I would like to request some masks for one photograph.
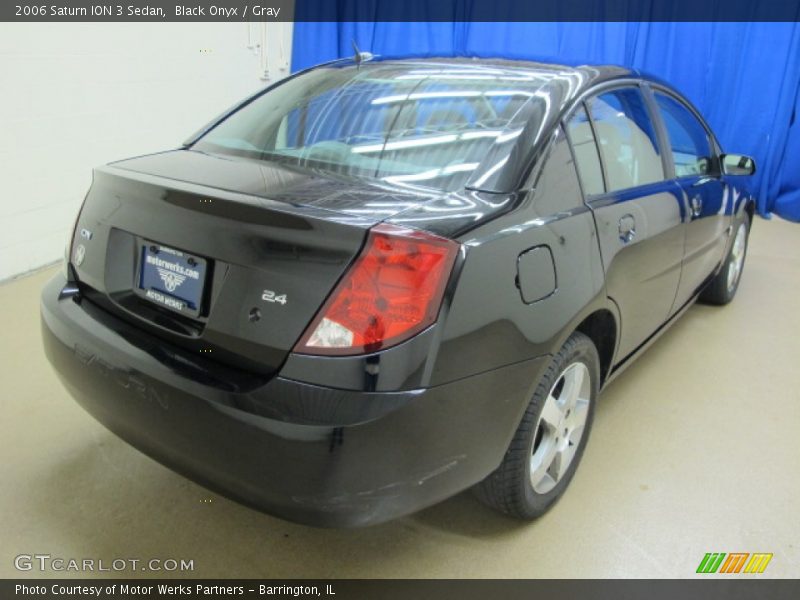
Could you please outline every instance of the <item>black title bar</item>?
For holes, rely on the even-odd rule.
[[[38,0],[3,0],[0,4],[0,21],[17,22],[129,22],[274,21],[279,22],[302,21],[314,22],[327,21],[463,22],[476,21],[498,22],[509,21],[654,21],[675,22],[704,21],[709,22],[800,21],[800,0],[608,0],[604,2],[590,2],[586,0],[213,0]]]

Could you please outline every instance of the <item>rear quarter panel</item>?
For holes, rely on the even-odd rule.
[[[523,196],[514,210],[463,235],[460,240],[466,248],[466,258],[444,322],[439,352],[434,364],[431,381],[434,385],[556,351],[583,318],[599,307],[606,307],[602,265],[592,212],[583,204],[570,153],[559,130],[551,142],[542,165],[532,176],[533,190]],[[534,302],[525,303],[517,283],[518,257],[529,249],[546,245],[552,254],[555,271],[555,288],[551,294]],[[542,273],[542,277],[550,277],[552,273]]]

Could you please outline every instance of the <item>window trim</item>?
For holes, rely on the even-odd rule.
[[[605,160],[598,138],[595,121],[591,113],[589,102],[590,99],[597,97],[597,95],[582,99],[581,105],[589,123],[592,134],[596,152],[598,157],[601,169],[601,173],[603,182],[603,195],[610,193],[608,173]],[[595,194],[596,197],[601,194]]]
[[[565,131],[574,159],[575,155],[567,124],[579,107],[583,106],[590,122],[596,148],[600,160],[604,183],[604,193],[598,194],[584,195],[584,203],[591,204],[603,201],[619,193],[625,193],[675,180],[668,176],[674,173],[670,170],[672,157],[666,158],[663,148],[664,141],[661,136],[660,126],[661,128],[660,116],[654,113],[648,97],[648,82],[638,79],[625,79],[606,82],[586,90],[564,114],[560,122]],[[664,176],[662,180],[609,191],[608,186],[608,178],[604,159],[598,142],[593,118],[587,104],[589,100],[605,93],[612,92],[621,89],[638,89],[643,99],[647,113],[655,130]],[[580,182],[580,173],[576,163],[576,169]],[[581,188],[583,191],[583,184],[581,180]]]
[[[608,190],[606,179],[605,168],[602,155],[599,150],[594,125],[584,100],[582,98],[575,106],[570,109],[569,116],[561,120],[558,125],[565,135],[575,168],[584,202],[587,203],[587,198],[592,198],[606,195]],[[569,123],[574,116],[575,118],[578,108],[583,110],[589,124],[592,135],[592,139],[596,154],[600,165],[601,177],[603,184],[603,192],[596,194],[587,194],[584,183],[577,160],[573,142],[569,130]]]
[[[672,181],[683,182],[706,177],[721,179],[722,171],[720,162],[721,149],[715,135],[702,116],[689,101],[676,92],[660,84],[647,85],[650,92],[653,108],[657,113],[660,126],[666,145],[669,149],[669,159],[671,167]],[[675,171],[673,153],[666,127],[659,108],[656,97],[657,92],[675,101],[693,115],[703,129],[709,142],[709,147],[712,153],[712,161],[713,171],[707,174],[696,174],[677,176]]]
[[[580,201],[577,205],[563,209],[555,213],[551,213],[547,216],[558,214],[561,218],[581,214],[589,209],[585,201],[585,195],[582,181],[578,172],[572,145],[566,130],[560,122],[556,125],[539,158],[527,176],[525,185],[521,188],[521,192],[532,197],[535,204],[536,194],[539,187],[532,185],[542,174],[552,156],[553,151],[560,140],[565,141],[572,164],[572,171],[577,182]]]
[[[675,170],[674,161],[667,131],[658,107],[653,89],[644,81],[641,88],[655,127],[657,136],[662,150],[662,162],[666,181],[671,181],[675,180]],[[668,148],[669,153],[665,152]]]

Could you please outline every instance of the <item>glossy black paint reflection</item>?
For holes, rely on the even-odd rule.
[[[70,281],[59,275],[42,292],[43,335],[48,356],[70,392],[97,419],[144,452],[208,486],[282,517],[322,525],[355,525],[378,522],[419,509],[477,483],[499,465],[542,371],[573,330],[594,334],[605,376],[614,377],[681,313],[716,272],[732,241],[729,231],[753,211],[754,202],[741,178],[715,173],[712,181],[678,180],[665,156],[665,181],[590,197],[585,196],[564,122],[586,98],[620,84],[664,88],[663,82],[617,67],[571,67],[499,60],[433,59],[395,62],[392,69],[452,69],[484,77],[492,70],[549,76],[542,117],[490,151],[466,188],[450,193],[200,152],[189,144],[183,149],[130,159],[97,169],[75,229],[92,231],[91,240],[72,239],[85,247],[85,260],[68,266]],[[332,357],[295,354],[294,345],[363,246],[369,228],[384,221],[456,240],[462,245],[436,323],[407,342],[364,356]],[[200,316],[188,319],[144,301],[133,291],[137,244],[144,238],[206,258],[209,272]],[[530,270],[520,269],[519,258],[544,248],[550,258]],[[286,304],[264,302],[264,290],[287,295]],[[632,219],[637,235],[624,239],[620,232]],[[692,212],[694,195],[703,195],[702,210]],[[530,282],[547,281],[546,294]],[[329,68],[351,68],[345,60]],[[656,123],[663,149],[663,129]]]
[[[530,395],[530,378],[547,365],[543,359],[524,362],[444,386],[391,393],[350,392],[294,382],[282,377],[259,379],[243,371],[229,369],[158,340],[76,298],[57,299],[65,280],[56,276],[43,291],[42,324],[45,351],[67,389],[85,409],[109,429],[145,453],[202,484],[249,505],[290,520],[322,526],[357,526],[377,523],[421,509],[465,489],[491,469],[504,451]],[[498,393],[506,400],[499,405],[493,400]],[[464,399],[469,398],[470,410],[463,410]]]

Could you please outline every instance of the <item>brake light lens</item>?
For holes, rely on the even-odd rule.
[[[431,325],[437,318],[445,288],[459,249],[459,243],[413,229],[382,224],[371,229],[364,249],[334,290],[295,348],[295,352],[308,354],[349,355],[374,352],[406,340]]]

